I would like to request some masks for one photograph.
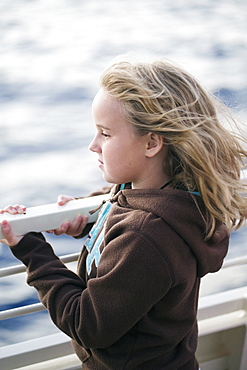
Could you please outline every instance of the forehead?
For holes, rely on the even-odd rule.
[[[110,96],[105,89],[100,89],[96,95],[93,101],[92,110],[95,126],[111,130],[120,134],[126,133],[126,129],[130,133],[136,135],[135,129],[134,129],[133,125],[129,122],[124,113],[124,108],[122,102],[115,99]]]
[[[105,112],[105,114],[108,110],[113,113],[117,113],[122,114],[123,112],[123,107],[121,102],[113,98],[107,93],[105,89],[101,88],[95,96],[93,101],[92,106],[93,113],[100,111]]]

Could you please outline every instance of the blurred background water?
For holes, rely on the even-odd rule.
[[[174,2],[167,0],[52,0],[0,0],[0,124],[1,134],[0,157],[0,207],[20,202],[28,207],[55,202],[60,193],[76,196],[84,195],[104,184],[97,163],[96,157],[88,151],[88,145],[93,136],[94,128],[91,113],[91,102],[98,88],[99,77],[106,64],[119,54],[132,53],[148,58],[168,58],[179,64],[197,77],[206,88],[218,94],[235,112],[240,119],[246,122],[247,110],[247,2],[243,0],[178,0]],[[51,333],[57,330],[50,322],[46,313],[0,322],[0,346]],[[25,285],[25,273],[21,277],[5,278],[0,280],[0,310],[19,304],[37,302],[37,296],[33,289]],[[203,284],[202,294],[245,284],[247,280],[245,268],[230,269],[226,275],[219,273],[217,278],[206,277]],[[231,236],[231,245],[228,258],[247,254],[247,232],[244,228]],[[59,255],[81,250],[81,243],[65,236],[58,238],[48,236]],[[0,267],[17,264],[6,246],[0,245]],[[215,287],[216,279],[220,286]]]

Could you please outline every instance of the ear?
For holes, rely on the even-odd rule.
[[[146,156],[151,158],[152,157],[153,157],[157,154],[162,150],[164,146],[164,142],[163,137],[154,133],[149,133],[147,134],[146,149]]]

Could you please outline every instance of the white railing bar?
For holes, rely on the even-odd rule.
[[[0,311],[0,321],[3,320],[28,314],[41,311],[46,309],[42,303],[35,303],[37,304],[28,305],[11,309]],[[8,276],[23,272],[25,272],[25,266],[19,265],[0,269],[0,277]],[[247,256],[243,256],[245,257],[234,258],[225,261],[222,268],[226,268],[236,266],[247,264]],[[60,257],[63,262],[66,263],[74,262],[78,259],[79,253],[72,254],[66,255]]]
[[[4,277],[9,276],[16,274],[21,273],[26,271],[26,267],[23,265],[18,265],[14,266],[7,267],[0,269],[0,277]],[[70,254],[62,256],[60,258],[64,263],[68,263],[77,261],[78,257],[79,257],[79,253],[73,253],[75,254]]]
[[[247,256],[242,256],[244,257],[239,257],[228,259],[230,260],[225,260],[223,264],[222,268],[226,268],[230,267],[243,265],[247,263]]]
[[[24,315],[41,311],[46,309],[44,305],[43,304],[39,302],[34,304],[24,306],[11,309],[2,311],[0,311],[0,321],[3,320],[20,316]]]
[[[41,311],[46,309],[42,303],[35,303],[37,304],[28,305],[11,309],[0,311],[0,321],[3,320],[28,314]],[[19,266],[14,266],[1,269],[0,272],[0,277],[8,276],[23,272],[25,272],[25,266],[21,265],[17,265]],[[79,253],[75,253],[66,255],[60,257],[63,262],[66,263],[77,261],[78,257],[79,257]]]
[[[0,278],[3,277],[10,276],[15,274],[22,273],[26,271],[26,269],[24,265],[15,265],[17,266],[13,266],[2,268],[0,270]],[[247,264],[247,255],[243,257],[233,258],[225,261],[223,264],[222,268],[226,268],[236,266]],[[77,261],[78,258],[80,253],[73,253],[75,254],[70,254],[62,256],[60,258],[64,263],[68,263]]]
[[[78,260],[80,253],[81,252],[77,252],[77,253],[70,254],[62,256],[59,258],[63,261],[61,262],[67,263],[74,262]]]
[[[13,275],[27,271],[26,270],[26,269],[24,265],[15,265],[17,266],[13,266],[2,268],[0,270],[0,277],[10,276]]]

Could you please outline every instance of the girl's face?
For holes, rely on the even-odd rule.
[[[99,168],[102,170],[105,181],[117,184],[131,182],[133,188],[141,188],[146,179],[146,161],[147,135],[142,136],[137,133],[134,128],[126,119],[123,113],[121,103],[110,97],[103,88],[97,94],[93,102],[92,110],[96,128],[96,134],[89,147],[90,150],[98,154]]]

